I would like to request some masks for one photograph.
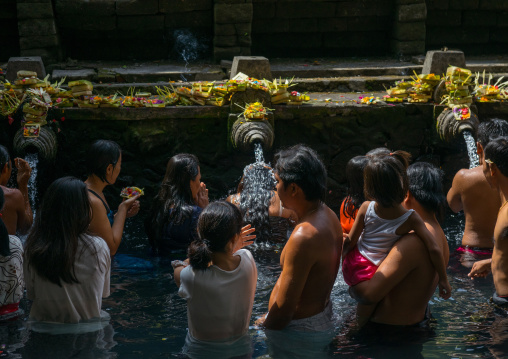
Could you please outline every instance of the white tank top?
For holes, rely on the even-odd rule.
[[[411,209],[398,218],[390,220],[380,218],[376,213],[374,208],[375,204],[375,201],[371,201],[369,205],[364,220],[365,226],[357,245],[360,253],[375,265],[379,266],[380,264],[388,254],[393,245],[401,236],[396,234],[397,229],[405,222],[414,211]]]

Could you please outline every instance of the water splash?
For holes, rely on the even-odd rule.
[[[28,190],[30,202],[32,211],[35,218],[35,212],[36,202],[38,197],[37,184],[37,177],[39,158],[39,153],[30,153],[25,156],[25,160],[29,165],[32,170],[30,178],[28,184]]]
[[[479,160],[478,156],[476,152],[477,148],[476,147],[476,143],[470,131],[465,130],[464,132],[463,130],[463,135],[467,148],[469,159],[470,164],[469,169],[479,166]]]
[[[254,151],[256,162],[257,163],[263,163],[265,162],[264,158],[263,149],[261,143],[257,142],[254,145]]]

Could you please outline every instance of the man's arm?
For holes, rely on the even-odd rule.
[[[286,246],[282,273],[277,283],[278,289],[276,297],[270,308],[264,324],[265,328],[279,330],[284,329],[292,319],[295,312],[309,273],[315,262],[313,259],[309,243],[313,238],[305,233],[305,229],[300,229],[293,233],[288,241]]]
[[[414,252],[414,241],[421,243],[420,239],[414,234],[409,234],[399,239],[381,264],[374,275],[370,280],[362,282],[350,288],[349,292],[351,296],[361,304],[375,304],[379,302],[415,268],[417,261],[413,260]],[[421,253],[416,254],[421,256]]]
[[[25,192],[15,189],[13,189],[11,195],[13,199],[13,203],[15,203],[15,207],[17,216],[16,229],[19,233],[23,234],[27,233],[31,226],[32,226],[33,218],[31,207],[29,202],[28,191]]]
[[[447,195],[447,201],[450,208],[453,212],[457,213],[462,210],[463,210],[463,206],[461,196],[461,184],[464,170],[460,170],[454,177],[452,184],[452,186],[449,191]]]

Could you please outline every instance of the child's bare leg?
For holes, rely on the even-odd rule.
[[[357,312],[356,316],[357,324],[360,327],[364,326],[372,315],[376,307],[376,304],[371,305],[359,304],[357,306]]]

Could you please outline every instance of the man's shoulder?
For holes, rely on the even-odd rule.
[[[4,193],[5,198],[6,200],[11,199],[15,199],[22,198],[22,194],[20,190],[15,188],[11,188],[3,186],[0,186]]]
[[[481,167],[474,167],[476,168],[468,169],[462,169],[457,172],[454,178],[454,181],[457,181],[466,186],[471,185],[480,181],[482,182],[486,182],[483,172]]]

